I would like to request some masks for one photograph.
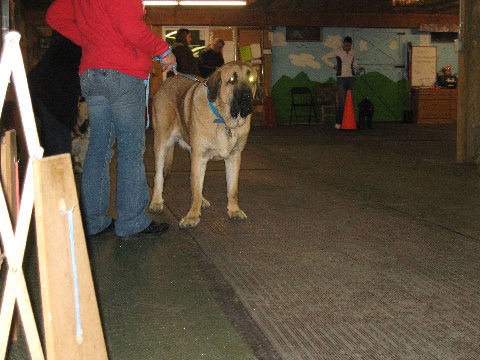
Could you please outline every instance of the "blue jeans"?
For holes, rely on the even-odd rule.
[[[149,200],[143,157],[145,146],[144,112],[145,108],[145,89],[143,80],[110,69],[89,69],[80,75],[82,94],[85,98],[88,106],[90,127],[89,147],[87,152],[82,179],[82,208],[87,236],[100,232],[109,226],[113,219],[108,215],[110,188],[109,163],[112,158],[113,152],[112,147],[116,141],[117,147],[117,185],[116,208],[118,216],[115,222],[115,231],[117,235],[122,236],[132,235],[145,229],[152,221],[145,213]]]
[[[336,119],[336,123],[341,125],[343,117],[346,98],[347,91],[351,89],[352,95],[352,101],[354,97],[355,85],[355,77],[337,77],[337,89],[339,101],[337,115]]]

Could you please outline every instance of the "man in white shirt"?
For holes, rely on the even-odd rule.
[[[339,100],[338,110],[337,112],[335,128],[340,130],[343,116],[345,102],[347,91],[351,90],[353,96],[355,85],[355,73],[357,66],[355,50],[353,48],[353,41],[351,37],[348,36],[343,39],[342,47],[332,51],[323,56],[322,59],[326,64],[336,70],[337,80],[337,89]],[[336,57],[336,63],[333,63],[330,59]]]

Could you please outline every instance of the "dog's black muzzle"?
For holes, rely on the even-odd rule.
[[[243,119],[253,112],[253,96],[251,88],[247,86],[242,86],[234,90],[233,98],[230,109],[230,113],[232,118],[236,118],[239,114]]]

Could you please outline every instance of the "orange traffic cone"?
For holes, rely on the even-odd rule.
[[[341,129],[346,130],[355,130],[357,129],[356,124],[353,106],[353,103],[351,90],[348,90],[345,104],[342,122]]]

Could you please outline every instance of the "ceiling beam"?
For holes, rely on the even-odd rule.
[[[204,9],[183,9],[175,8],[147,8],[147,23],[154,25],[194,25],[217,26],[258,26],[262,28],[269,28],[277,26],[308,26],[341,27],[386,28],[418,28],[420,24],[458,25],[458,15],[432,14],[403,14],[399,13],[395,14],[378,13],[372,14],[327,14],[316,11],[296,11],[282,10],[268,11],[245,9],[223,9],[217,8],[213,11],[208,11]]]
[[[436,5],[435,4],[435,9],[439,11],[450,10],[450,9],[452,10],[456,9],[458,13],[460,8],[458,3],[443,2]]]
[[[454,15],[422,14],[389,14],[385,13],[379,14],[323,14],[304,12],[300,13],[280,11],[276,11],[266,15],[268,22],[274,26],[287,25],[312,25],[328,27],[345,27],[390,28],[416,28],[421,24],[427,23],[451,25],[452,24],[458,24],[458,16]]]
[[[193,25],[216,26],[234,26],[249,25],[256,26],[263,24],[264,16],[258,11],[243,9],[230,9],[216,8],[211,10],[203,9],[181,9],[177,7],[175,8],[147,8],[146,17],[146,23],[153,25]]]

